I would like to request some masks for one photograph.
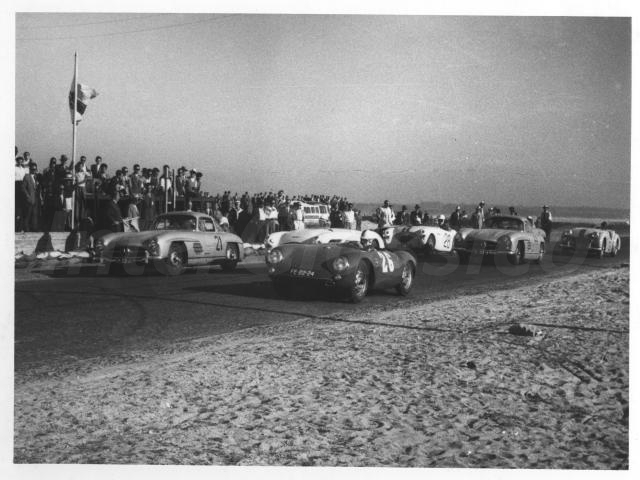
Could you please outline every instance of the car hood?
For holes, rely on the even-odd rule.
[[[586,227],[581,227],[579,228],[572,228],[573,236],[581,238],[582,237],[588,236],[594,233],[602,234],[604,231],[599,229]]]
[[[359,250],[348,246],[337,244],[314,244],[310,245],[302,244],[288,244],[278,247],[283,253],[286,261],[292,265],[300,266],[303,268],[311,268],[314,266],[319,266],[325,262],[333,259],[341,255],[349,257],[358,254]]]
[[[470,239],[485,241],[490,241],[495,242],[501,237],[507,235],[512,235],[518,233],[520,233],[513,230],[491,229],[482,229],[478,230],[473,230],[468,232],[465,238]]]

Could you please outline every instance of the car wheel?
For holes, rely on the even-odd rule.
[[[404,296],[408,295],[411,290],[413,286],[415,275],[415,269],[412,263],[407,263],[403,268],[401,280],[400,284],[396,286],[396,290],[399,295]]]
[[[430,256],[431,255],[435,252],[435,246],[436,242],[434,236],[430,235],[428,239],[425,247],[425,251],[426,255]]]
[[[620,241],[618,238],[614,244],[611,251],[611,256],[614,257],[617,255],[620,249]]]
[[[123,264],[114,262],[109,265],[108,266],[108,274],[111,276],[124,276],[125,272],[125,269]]]
[[[361,302],[366,295],[368,291],[369,285],[369,271],[368,267],[365,262],[361,261],[358,266],[354,274],[353,284],[349,292],[349,298],[353,303],[357,303]]]
[[[238,263],[239,255],[238,250],[238,246],[235,244],[228,244],[226,250],[226,260],[220,265],[224,271],[233,271],[236,267]]]
[[[540,246],[540,250],[539,255],[536,261],[537,264],[541,264],[545,253],[545,243],[543,242],[541,242]]]
[[[288,298],[292,297],[292,286],[290,282],[282,279],[274,279],[273,284],[274,288],[278,296]]]
[[[524,263],[524,250],[523,245],[520,241],[516,247],[516,251],[515,254],[509,256],[509,260],[511,264],[515,265],[519,265],[523,263]]]
[[[183,273],[186,268],[187,258],[187,253],[184,245],[178,244],[172,244],[169,250],[167,257],[163,263],[162,273],[166,275],[179,275]]]

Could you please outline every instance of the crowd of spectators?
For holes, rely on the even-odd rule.
[[[221,228],[238,234],[246,241],[262,242],[273,231],[302,229],[306,226],[304,205],[313,204],[329,205],[328,219],[322,219],[320,224],[336,228],[361,229],[362,215],[346,197],[323,194],[303,194],[288,196],[284,191],[235,194],[228,190],[214,196],[202,190],[202,172],[182,166],[175,171],[168,166],[147,168],[135,163],[130,174],[128,167],[123,166],[111,174],[108,166],[98,154],[91,166],[84,155],[73,165],[69,164],[68,156],[51,157],[48,166],[41,172],[28,151],[19,156],[16,146],[15,162],[15,231],[70,231],[79,229],[121,231],[125,229],[144,230],[151,228],[158,214],[171,210],[195,210],[207,213],[216,219]],[[442,214],[432,217],[417,204],[411,212],[405,205],[397,213],[386,199],[382,206],[377,208],[372,219],[381,229],[391,225],[438,225],[444,228],[458,229],[464,226],[481,228],[485,217],[501,213],[495,206],[485,212],[485,202],[481,201],[470,216],[459,206],[447,217]],[[542,217],[545,230],[550,229],[551,216],[546,205]],[[517,214],[514,207],[509,207],[509,214]]]
[[[86,156],[81,156],[78,162],[71,166],[67,156],[51,157],[48,165],[42,172],[28,151],[19,156],[16,146],[15,157],[15,232],[42,231],[70,231],[81,227],[87,222],[92,223],[94,228],[109,227],[100,217],[106,202],[118,192],[118,205],[123,218],[138,216],[144,225],[152,223],[156,215],[165,211],[174,204],[174,195],[180,198],[184,205],[202,196],[202,172],[181,166],[175,173],[165,164],[161,172],[159,167],[145,168],[138,164],[133,165],[131,174],[125,165],[112,173],[108,166],[99,155],[95,157],[95,163],[88,165]]]
[[[285,195],[284,191],[234,194],[229,191],[212,195],[202,189],[202,172],[182,166],[175,171],[168,166],[146,168],[134,163],[131,173],[126,165],[112,172],[99,154],[92,165],[83,154],[73,166],[65,154],[50,159],[48,166],[41,172],[28,151],[19,156],[16,146],[15,161],[15,232],[42,231],[71,231],[75,229],[122,231],[129,228],[143,230],[151,228],[158,214],[175,209],[201,211],[214,216],[222,228],[242,235],[247,225],[253,220],[258,224],[257,232],[253,236],[261,240],[273,231],[305,228],[303,203],[331,204],[331,225],[356,229],[353,206],[345,197],[316,194]]]

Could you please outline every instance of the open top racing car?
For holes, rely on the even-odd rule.
[[[360,240],[361,232],[356,230],[337,228],[306,228],[301,230],[285,231],[275,232],[269,235],[265,242],[268,251],[280,245],[291,243],[334,243],[337,241],[354,241],[358,242]]]
[[[613,230],[607,229],[605,221],[600,226],[571,228],[563,232],[560,241],[560,247],[562,252],[566,254],[581,251],[601,258],[606,255],[616,256],[621,247],[621,240],[619,235]]]
[[[407,295],[413,286],[417,262],[413,255],[405,251],[392,252],[384,248],[384,243],[380,235],[371,230],[361,231],[343,231],[343,237],[325,234],[297,243],[286,243],[272,249],[266,256],[267,271],[278,294],[285,296],[291,296],[293,286],[323,287],[338,290],[354,302],[360,302],[371,289],[395,288],[399,295]],[[354,240],[353,235],[358,233],[358,238]]]
[[[437,252],[442,253],[451,253],[453,250],[455,237],[457,232],[452,229],[443,228],[439,226],[392,226],[383,230],[382,235],[388,248],[394,250],[401,249],[405,249],[418,254],[431,255]]]
[[[109,233],[97,239],[95,247],[97,259],[105,263],[121,267],[113,270],[138,271],[138,269],[126,265],[144,266],[150,264],[162,273],[169,275],[181,274],[189,266],[217,264],[227,271],[233,270],[244,257],[243,241],[237,235],[222,231],[212,217],[203,213],[183,211],[166,213],[157,217],[151,230],[139,232]]]

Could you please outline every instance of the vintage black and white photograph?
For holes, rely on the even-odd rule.
[[[235,467],[225,473],[240,474],[238,467],[297,467],[282,474],[317,474],[319,467],[375,468],[384,475],[434,469],[432,474],[562,472],[630,475],[630,368],[631,155],[632,3],[614,2],[607,11],[588,1],[585,11],[563,10],[557,3],[528,10],[435,10],[327,6],[316,11],[285,3],[272,10],[229,4],[113,7],[99,2],[45,9],[41,3],[15,2],[11,17],[10,78],[10,148],[15,148],[15,197],[7,198],[14,226],[4,237],[16,256],[7,265],[7,305],[3,333],[7,340],[8,461],[15,476],[35,475],[35,466],[174,466]]]

